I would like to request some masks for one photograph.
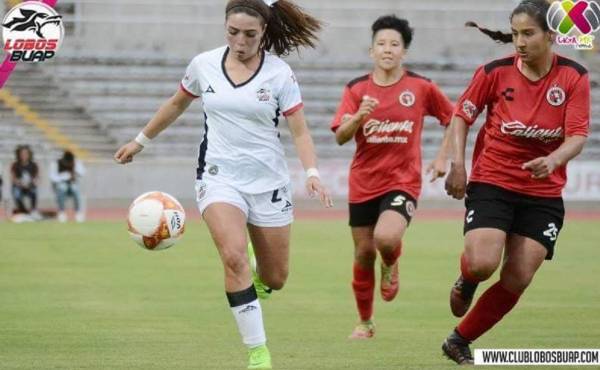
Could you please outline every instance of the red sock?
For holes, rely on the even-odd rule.
[[[473,308],[459,324],[457,330],[461,336],[468,340],[473,341],[489,330],[497,323],[513,308],[520,298],[519,294],[512,293],[502,286],[499,281],[482,294]]]
[[[402,251],[402,242],[400,242],[400,244],[394,249],[390,252],[380,252],[382,259],[386,266],[392,266],[397,260],[400,256]]]
[[[461,256],[460,264],[461,272],[462,276],[465,280],[474,284],[481,282],[482,280],[471,274],[468,267],[468,262],[466,257],[464,253]]]
[[[371,319],[373,311],[374,288],[375,284],[374,269],[373,267],[366,269],[355,263],[353,269],[353,279],[352,284],[357,306],[361,320],[364,321]]]

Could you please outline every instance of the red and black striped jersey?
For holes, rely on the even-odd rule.
[[[478,68],[469,86],[457,103],[454,114],[461,117],[470,125],[474,122],[480,112],[487,108],[487,115],[485,123],[479,132],[473,156],[470,181],[490,183],[512,191],[540,197],[559,197],[566,182],[566,166],[559,167],[547,179],[532,179],[530,171],[521,169],[524,163],[536,158],[547,156],[558,148],[564,142],[565,137],[577,135],[587,136],[590,122],[590,84],[587,70],[579,64],[564,57],[555,54],[550,72],[540,80],[532,81],[523,75],[518,67],[520,62],[517,55],[501,58]]]
[[[343,117],[356,113],[365,95],[378,99],[379,104],[373,113],[365,119],[355,134],[356,150],[351,166],[349,178],[349,203],[360,203],[374,198],[392,190],[403,190],[418,199],[421,189],[421,135],[425,116],[435,116],[444,127],[449,124],[453,108],[451,102],[432,81],[413,72],[406,71],[399,81],[389,86],[379,86],[374,82],[371,74],[353,80],[345,88],[340,106],[330,128],[335,132],[341,124]]]

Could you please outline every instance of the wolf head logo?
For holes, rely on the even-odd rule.
[[[1,26],[8,28],[11,31],[25,31],[32,30],[40,37],[45,39],[41,29],[50,24],[60,25],[63,16],[58,15],[54,16],[32,10],[24,9],[19,9],[22,17],[15,17],[10,21]]]

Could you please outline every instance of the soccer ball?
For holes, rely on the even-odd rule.
[[[166,193],[157,191],[153,191],[141,195],[133,201],[129,209],[128,218],[128,231],[134,241],[142,247],[149,250],[160,250],[168,248],[174,245],[185,231],[185,213],[183,208],[179,202],[172,196]]]

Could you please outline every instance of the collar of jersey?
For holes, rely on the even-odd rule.
[[[247,80],[239,84],[235,84],[231,79],[228,74],[225,67],[225,63],[227,56],[229,52],[229,47],[226,47],[225,51],[222,58],[221,66],[223,74],[232,86],[234,88],[238,88],[244,86],[249,83],[258,75],[261,70],[264,63],[266,52],[267,51],[262,51],[261,60],[259,66],[253,75]]]

